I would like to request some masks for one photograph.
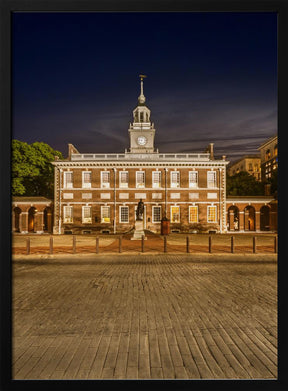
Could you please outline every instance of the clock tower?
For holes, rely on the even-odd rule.
[[[151,153],[155,152],[154,147],[154,139],[155,133],[154,124],[150,120],[150,111],[145,104],[146,99],[143,93],[143,79],[147,76],[143,75],[140,75],[141,83],[141,90],[140,95],[138,98],[138,103],[137,107],[133,111],[133,122],[130,126],[128,130],[130,137],[130,153]]]

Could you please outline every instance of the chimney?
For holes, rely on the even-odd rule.
[[[214,160],[214,150],[213,149],[214,143],[210,143],[209,145],[210,159],[213,160]]]
[[[270,183],[266,183],[264,186],[264,195],[266,196],[270,196],[271,194],[271,185]]]

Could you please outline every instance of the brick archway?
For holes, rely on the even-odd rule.
[[[255,207],[250,205],[249,205],[244,208],[244,231],[256,231],[256,218]]]
[[[270,207],[266,205],[265,205],[260,208],[260,230],[263,231],[269,231],[270,229]]]

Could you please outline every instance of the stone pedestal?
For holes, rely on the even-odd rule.
[[[136,220],[135,223],[135,228],[133,236],[131,239],[132,240],[141,240],[142,238],[142,236],[144,236],[144,240],[148,239],[145,237],[144,228],[144,224],[143,220]]]

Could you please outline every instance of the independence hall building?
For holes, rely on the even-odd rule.
[[[161,153],[154,147],[155,133],[154,125],[151,121],[151,113],[145,102],[143,91],[143,77],[141,77],[141,90],[137,106],[133,112],[133,120],[128,130],[130,146],[124,153],[81,153],[70,143],[67,160],[56,160],[52,163],[55,169],[54,225],[53,230],[54,234],[61,233],[86,234],[93,233],[128,233],[134,228],[137,204],[141,199],[144,203],[144,228],[157,233],[161,233],[161,220],[170,220],[170,232],[191,232],[201,229],[208,231],[226,232],[226,167],[228,163],[224,156],[219,160],[214,158],[212,143],[204,153]]]

